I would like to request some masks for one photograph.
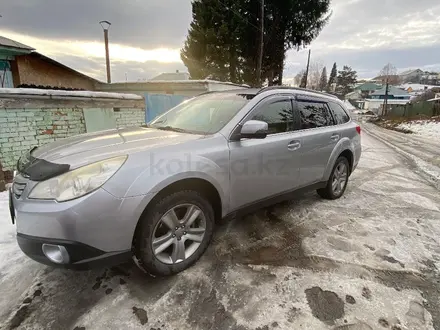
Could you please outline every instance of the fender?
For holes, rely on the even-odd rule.
[[[209,158],[195,154],[183,152],[179,153],[151,153],[147,162],[143,157],[142,161],[136,157],[128,158],[129,163],[121,171],[116,173],[118,177],[117,180],[112,180],[103,186],[109,193],[120,198],[126,198],[144,195],[154,195],[166,187],[181,180],[193,178],[205,180],[213,185],[218,192],[222,202],[222,209],[226,211],[230,203],[228,198],[229,192],[229,154],[226,150],[225,154],[222,152],[211,154]],[[138,164],[149,164],[141,171],[133,170],[134,167],[143,166]],[[114,184],[114,182],[119,182],[119,184]]]
[[[324,182],[328,181],[332,171],[337,159],[341,153],[347,150],[351,151],[354,158],[355,152],[355,148],[353,143],[349,138],[345,137],[344,137],[340,140],[339,140],[332,152],[326,167],[322,181]]]

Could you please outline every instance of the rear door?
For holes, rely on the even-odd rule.
[[[301,148],[301,134],[294,130],[297,116],[293,109],[292,101],[293,96],[270,96],[254,109],[243,121],[252,120],[260,120],[268,123],[269,133],[265,139],[243,139],[239,141],[233,141],[229,142],[230,152],[230,178],[231,186],[230,201],[232,209],[236,209],[290,190],[295,189],[298,185],[298,181],[300,161],[299,153]]]
[[[336,128],[334,119],[326,102],[318,98],[308,97],[303,97],[299,96],[297,99],[297,106],[300,117],[300,131],[302,134],[301,161],[300,177],[299,181],[301,186],[307,186],[319,182],[323,180],[324,173],[333,150],[341,137]]]

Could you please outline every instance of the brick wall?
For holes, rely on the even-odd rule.
[[[5,172],[14,170],[18,159],[25,151],[33,147],[55,141],[57,139],[68,137],[87,132],[82,108],[37,109],[8,109],[0,108],[0,161]],[[114,112],[117,128],[133,126],[139,126],[145,123],[145,110],[140,108],[121,108]],[[7,173],[8,177],[11,173]]]
[[[16,65],[18,70],[18,74],[14,81],[15,85],[23,84],[49,86],[55,87],[74,88],[88,90],[95,90],[95,82],[74,71],[47,61],[42,58],[38,57],[38,54],[29,54],[29,55],[16,56]]]
[[[86,132],[84,118],[82,109],[77,109],[72,108],[68,109],[0,109],[0,160],[3,165],[3,170],[13,170],[20,155],[34,146],[40,145],[55,141],[56,139],[68,137]]]
[[[145,111],[144,109],[134,108],[127,108],[125,109],[115,110],[114,115],[116,120],[116,124],[117,128],[133,126],[140,126],[144,124],[145,124]]]

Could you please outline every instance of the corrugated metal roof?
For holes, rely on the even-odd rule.
[[[22,49],[31,51],[35,49],[33,48],[18,42],[2,36],[0,36],[0,46],[7,47]]]
[[[389,86],[388,89],[388,95],[401,96],[407,96],[410,94],[405,91],[400,89],[393,86]],[[386,89],[385,85],[384,87],[378,90],[371,94],[372,95],[385,95]]]
[[[366,83],[365,83],[356,87],[355,90],[368,91],[373,91],[378,89],[382,86],[374,83],[368,82]]]

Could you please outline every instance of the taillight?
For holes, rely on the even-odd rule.
[[[357,134],[361,134],[361,128],[358,124],[358,126],[356,126],[356,131],[359,133]]]

